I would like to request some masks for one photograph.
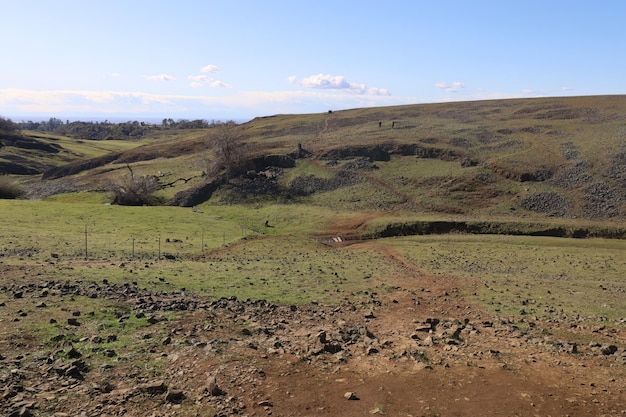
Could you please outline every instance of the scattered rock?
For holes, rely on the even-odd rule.
[[[74,378],[79,380],[83,380],[85,378],[84,377],[79,366],[73,365],[72,365],[65,371],[65,375],[69,377]]]
[[[105,349],[103,352],[104,356],[111,358],[116,356],[116,354],[115,350],[111,349]]]
[[[139,385],[137,388],[139,391],[144,392],[151,395],[162,394],[167,392],[168,388],[164,380],[158,380],[154,381]]]
[[[210,396],[220,396],[225,395],[225,392],[220,389],[218,385],[215,377],[212,376],[208,378],[207,391]]]
[[[170,403],[174,403],[178,404],[182,402],[184,400],[185,396],[184,392],[182,390],[174,389],[170,389],[167,393],[165,397],[165,400]]]
[[[609,356],[607,355],[612,355],[617,352],[618,349],[617,346],[613,345],[606,345],[608,346],[603,346],[601,349],[601,353],[604,355]]]
[[[344,398],[348,400],[360,400],[360,398],[353,392],[347,392],[344,394]]]
[[[70,318],[68,318],[67,321],[68,325],[76,326],[80,326],[82,324],[74,317]]]
[[[72,359],[76,359],[81,357],[82,355],[80,352],[73,347],[71,347],[66,353],[67,357]]]

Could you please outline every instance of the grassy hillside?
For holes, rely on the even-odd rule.
[[[82,155],[69,169],[63,168],[35,186],[55,188],[54,184],[72,182],[79,191],[99,191],[129,175],[128,163],[136,175],[155,175],[162,187],[158,195],[174,204],[234,204],[298,204],[356,212],[355,217],[380,218],[477,218],[550,221],[556,218],[579,222],[583,219],[594,222],[620,220],[626,212],[626,145],[626,96],[599,96],[505,100],[412,105],[348,110],[304,115],[279,115],[255,119],[241,126],[241,152],[256,162],[242,165],[241,175],[231,175],[227,180],[217,171],[216,177],[204,175],[215,156],[215,149],[207,145],[213,129],[174,133],[142,143],[95,142],[87,144],[60,138],[50,138],[63,146],[67,154]],[[292,158],[292,165],[276,166],[271,154]],[[173,199],[178,193],[194,192],[195,200]],[[364,223],[355,219],[355,224],[364,229]],[[216,186],[206,187],[213,180]]]

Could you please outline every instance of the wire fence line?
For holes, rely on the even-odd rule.
[[[220,248],[246,237],[253,231],[242,225],[241,235],[230,232],[197,230],[188,236],[180,237],[170,237],[174,233],[152,234],[126,234],[121,232],[111,233],[103,231],[92,230],[86,226],[82,232],[54,233],[53,235],[39,236],[35,233],[14,234],[10,236],[3,236],[0,245],[0,258],[13,256],[31,258],[57,259],[61,258],[80,259],[134,259],[138,260],[147,259],[165,259],[169,260],[180,259],[188,259],[199,256],[209,251]]]

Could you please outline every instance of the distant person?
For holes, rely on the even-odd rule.
[[[395,121],[392,121],[392,127],[391,125],[392,129],[395,127]]]
[[[382,126],[382,121],[380,120],[378,121],[379,127],[380,129]]]

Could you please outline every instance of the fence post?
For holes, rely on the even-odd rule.
[[[131,259],[134,260],[135,252],[135,240],[133,235],[132,240],[132,244]]]
[[[158,256],[157,260],[160,260],[161,250],[161,240],[159,235],[158,240]]]
[[[89,259],[88,258],[88,234],[87,225],[85,225],[84,233],[85,239],[84,238],[85,246],[85,260]]]

